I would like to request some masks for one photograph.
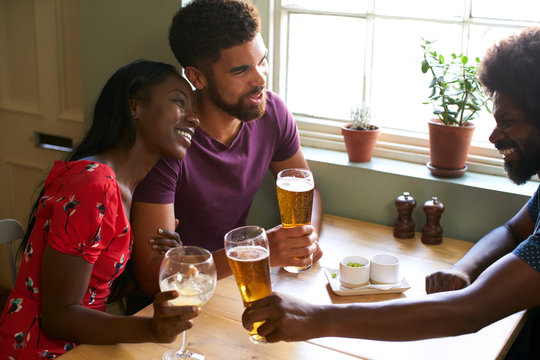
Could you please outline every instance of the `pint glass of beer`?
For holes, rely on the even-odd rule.
[[[230,267],[236,280],[245,307],[247,307],[250,303],[270,295],[272,291],[270,275],[269,248],[268,240],[264,229],[257,226],[244,226],[232,230],[227,233],[224,238],[224,246]],[[254,343],[261,344],[266,342],[266,338],[258,334],[257,329],[264,321],[254,323],[253,329],[250,333],[250,340]]]
[[[277,196],[282,225],[284,228],[288,228],[311,224],[311,219],[314,188],[314,182],[312,173],[306,169],[285,169],[278,173],[276,183]],[[294,273],[309,269],[311,265],[304,267],[296,267],[294,266],[284,267],[285,270]]]

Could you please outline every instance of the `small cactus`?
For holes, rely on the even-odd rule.
[[[368,105],[364,104],[360,105],[350,111],[351,124],[351,129],[362,130],[369,130],[374,127],[370,124],[372,114],[370,109]]]

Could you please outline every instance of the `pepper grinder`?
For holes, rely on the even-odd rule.
[[[442,236],[443,230],[440,224],[440,218],[444,210],[444,204],[437,199],[437,197],[432,197],[432,199],[425,202],[423,209],[425,213],[426,217],[426,223],[422,230],[422,234],[421,241],[426,244],[433,245],[441,243],[443,238]]]
[[[393,233],[394,237],[402,239],[410,238],[414,238],[415,234],[415,225],[411,215],[413,211],[416,206],[416,200],[407,192],[403,192],[403,194],[397,197],[395,201],[395,205],[397,209],[398,213],[398,218],[394,224],[394,229]]]

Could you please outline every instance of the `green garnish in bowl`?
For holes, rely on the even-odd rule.
[[[347,263],[347,266],[352,267],[362,267],[366,265],[363,264],[355,263],[349,262],[351,263]]]

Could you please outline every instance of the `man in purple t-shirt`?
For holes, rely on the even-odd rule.
[[[223,236],[229,230],[244,225],[253,199],[269,168],[274,175],[285,168],[309,168],[300,148],[298,132],[291,114],[279,96],[265,89],[268,66],[267,58],[268,52],[260,33],[260,20],[255,7],[247,1],[194,0],[179,10],[173,19],[169,35],[171,48],[184,70],[186,76],[195,88],[196,105],[200,126],[191,138],[192,145],[183,162],[163,158],[139,185],[134,196],[132,210],[132,221],[135,240],[132,258],[137,279],[141,289],[148,296],[158,291],[157,276],[161,259],[157,252],[148,250],[147,240],[160,235],[155,233],[156,228],[175,229],[175,217],[181,222],[177,229],[184,244],[197,245],[213,251],[220,278],[231,273],[223,249]],[[322,205],[319,193],[315,188],[312,225],[288,229],[277,226],[268,230],[272,266],[305,266],[323,256],[317,243],[322,213]]]

